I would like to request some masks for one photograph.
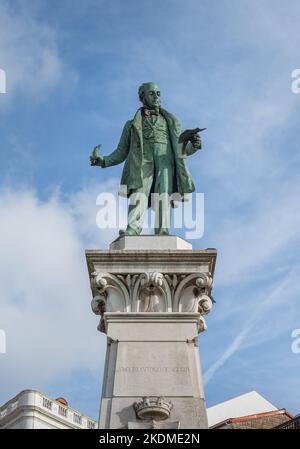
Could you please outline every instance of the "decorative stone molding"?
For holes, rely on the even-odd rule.
[[[204,318],[202,317],[204,316],[200,316],[198,328],[198,332],[200,333],[205,331],[207,330],[207,326]]]
[[[103,316],[105,312],[130,312],[130,299],[127,286],[116,276],[110,273],[99,273],[93,272],[91,276],[91,286],[93,297],[91,304],[92,311],[96,314],[101,316],[100,322],[97,328],[100,332],[105,332],[105,326]]]
[[[133,406],[135,410],[137,418],[144,420],[152,420],[159,421],[164,420],[169,418],[173,406],[172,401],[166,402],[163,397],[149,398],[151,397],[145,397],[139,402],[134,402]]]
[[[97,329],[101,332],[105,332],[105,325],[104,321],[103,316],[106,311],[106,301],[103,296],[98,295],[93,298],[93,299],[91,303],[91,307],[93,312],[97,315],[101,315],[100,321],[97,327]]]
[[[162,273],[154,272],[145,272],[139,276],[134,286],[132,294],[132,312],[165,312],[172,311],[172,297],[169,285]]]
[[[182,275],[172,274],[174,275],[165,274],[165,277],[172,291],[174,291],[179,283],[183,280],[186,275]]]
[[[210,295],[212,287],[212,278],[210,273],[193,273],[184,278],[178,285],[175,291],[173,302],[173,310],[181,312],[198,312],[202,314],[207,314],[211,310],[212,302]]]
[[[103,319],[104,312],[189,312],[200,313],[201,317],[199,332],[206,330],[206,325],[203,316],[208,314],[212,307],[213,301],[211,297],[212,281],[212,277],[210,273],[192,273],[188,275],[163,273],[158,272],[147,271],[141,274],[116,274],[100,272],[93,272],[91,275],[91,286],[93,297],[91,306],[94,313],[101,316],[100,322],[97,329],[105,333],[105,327]]]
[[[153,273],[149,273],[145,272],[141,277],[140,284],[139,298],[140,304],[140,311],[145,312],[160,312],[160,299],[163,295],[164,291],[162,287],[163,285],[163,274],[155,272]]]

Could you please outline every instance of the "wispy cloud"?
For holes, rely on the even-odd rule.
[[[265,291],[257,296],[254,288],[253,293],[248,299],[246,307],[249,312],[250,317],[246,320],[241,329],[233,340],[223,353],[208,369],[204,375],[204,382],[207,384],[215,374],[231,357],[245,346],[258,345],[268,340],[275,339],[278,335],[284,331],[289,323],[289,319],[286,323],[282,318],[282,310],[291,306],[293,301],[298,299],[300,293],[300,289],[297,283],[300,273],[300,263],[292,269],[286,275],[270,292]],[[250,342],[245,341],[254,331],[256,326],[263,326],[263,333],[259,333],[259,338],[256,338],[254,343],[252,337]],[[271,322],[266,319],[275,312],[277,315],[278,327],[272,316]]]

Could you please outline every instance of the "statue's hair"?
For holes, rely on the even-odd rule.
[[[141,84],[138,90],[139,99],[142,103],[143,99],[143,97],[146,86],[147,87],[152,84],[156,84],[155,85],[157,84],[153,82],[148,82]]]

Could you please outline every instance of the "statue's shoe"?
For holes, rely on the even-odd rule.
[[[155,235],[162,235],[166,236],[164,235],[169,235],[169,233],[168,229],[162,228],[163,229],[155,230]]]
[[[119,235],[120,237],[125,236],[135,236],[139,235],[135,230],[129,227],[128,226],[126,230],[121,230],[119,231]]]

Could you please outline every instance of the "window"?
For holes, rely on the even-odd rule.
[[[90,429],[95,429],[95,423],[89,420],[87,422],[87,428]]]
[[[73,421],[78,424],[82,424],[82,417],[79,415],[75,413],[74,413],[73,417]]]
[[[59,405],[58,411],[59,415],[64,416],[62,417],[67,417],[67,408],[63,407],[64,406]]]
[[[48,400],[50,399],[43,398],[43,406],[48,409],[51,410],[52,410],[52,401]]]

